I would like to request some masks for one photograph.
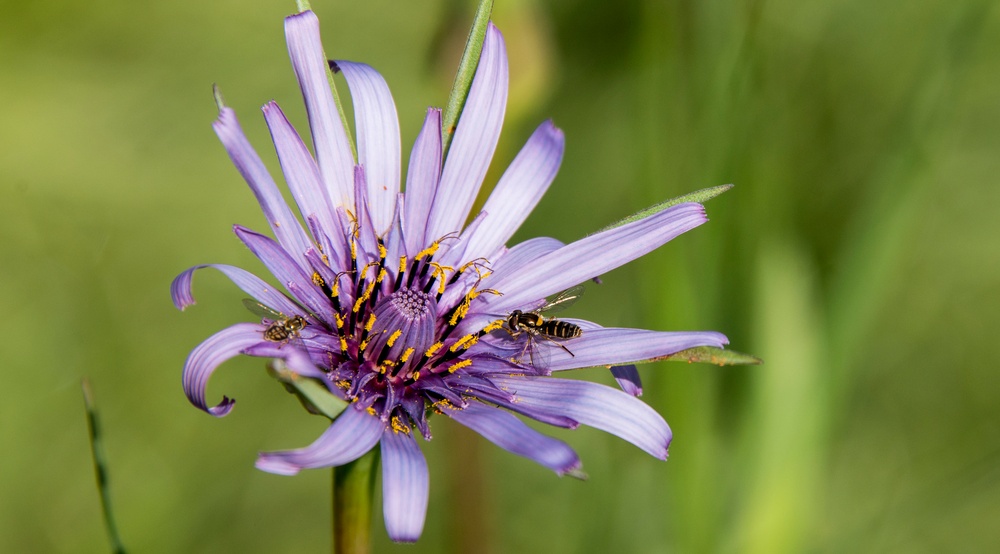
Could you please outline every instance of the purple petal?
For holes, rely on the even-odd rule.
[[[682,233],[698,226],[707,221],[703,207],[696,203],[685,203],[667,209],[640,220],[633,222],[581,239],[537,259],[530,264],[501,278],[492,277],[484,281],[484,285],[505,293],[502,297],[490,296],[488,300],[488,308],[494,312],[501,312],[520,307],[526,303],[558,292],[607,272],[648,253]]]
[[[353,206],[353,167],[355,163],[350,144],[334,101],[327,76],[328,61],[321,44],[318,19],[312,11],[306,11],[286,18],[285,23],[286,39],[291,60],[305,103],[317,161],[331,200],[334,206]]]
[[[336,466],[348,463],[358,458],[370,450],[381,438],[385,425],[376,417],[363,410],[349,406],[316,441],[307,447],[295,450],[261,453],[255,464],[257,468],[267,472],[285,475],[295,475],[300,469]]]
[[[597,366],[622,365],[652,361],[688,348],[699,346],[709,346],[722,347],[729,342],[723,334],[711,331],[697,332],[664,332],[639,329],[617,328],[586,329],[580,337],[559,342],[571,351],[572,355],[561,348],[546,344],[548,358],[546,368],[555,371]],[[539,342],[536,347],[542,348],[545,343]]]
[[[564,137],[562,131],[555,127],[551,121],[546,121],[536,130],[500,179],[483,208],[488,215],[485,221],[469,239],[464,261],[482,256],[486,258],[506,243],[527,217],[544,194],[558,172],[564,149]]]
[[[657,412],[641,401],[621,391],[592,382],[541,377],[511,377],[493,376],[492,380],[499,386],[504,386],[515,392],[520,402],[536,408],[563,414],[589,426],[606,431],[634,444],[651,455],[660,459],[666,459],[668,447],[672,437],[669,426]]]
[[[262,108],[286,181],[304,219],[315,217],[324,233],[328,235],[337,230],[333,217],[333,206],[327,194],[318,166],[299,136],[276,103],[271,101]],[[317,243],[322,239],[317,235]]]
[[[429,495],[429,475],[426,461],[413,435],[409,433],[400,433],[387,428],[382,434],[381,443],[383,491],[383,508],[385,525],[389,536],[395,542],[415,542],[421,534],[424,525]]]
[[[508,89],[508,71],[506,51],[501,33],[491,22],[488,27],[478,66],[450,148],[432,208],[425,237],[429,240],[434,240],[452,232],[460,231],[485,177],[499,137],[504,115]]]
[[[507,412],[471,401],[464,409],[453,409],[445,408],[444,413],[480,434],[495,444],[512,453],[529,458],[561,475],[579,469],[581,465],[579,458],[573,450],[563,442],[540,433],[530,428],[515,416]]]
[[[238,225],[234,225],[234,231],[238,237],[262,262],[275,277],[281,281],[283,285],[313,313],[324,313],[330,309],[330,303],[320,289],[315,286],[311,279],[311,274],[306,274],[301,266],[292,259],[289,254],[270,238],[257,233]],[[294,310],[290,312],[282,312],[288,315],[298,312]]]
[[[436,190],[440,179],[442,150],[441,135],[441,109],[429,108],[422,128],[413,146],[409,161],[403,216],[404,238],[408,253],[415,254],[427,245],[424,234]]]
[[[213,123],[213,127],[237,169],[246,181],[257,199],[272,230],[279,243],[287,250],[301,255],[310,244],[305,232],[289,208],[263,163],[250,144],[243,133],[232,109],[225,106],[220,112],[218,120]]]
[[[259,302],[282,313],[291,314],[298,310],[298,306],[268,284],[254,275],[240,268],[222,264],[205,264],[189,268],[176,277],[171,285],[171,296],[176,307],[182,310],[195,303],[191,290],[193,273],[198,269],[207,268],[217,269],[231,279],[239,288]]]
[[[643,393],[641,379],[636,365],[614,366],[610,368],[611,373],[622,390],[628,394],[635,397],[640,397]]]
[[[380,237],[391,226],[397,194],[400,189],[400,136],[396,108],[387,84],[379,73],[366,64],[337,60],[337,65],[343,73],[349,85],[355,113],[357,131],[358,163],[365,167],[368,185],[367,196],[374,227]]]
[[[205,399],[206,388],[208,380],[216,368],[225,361],[242,353],[246,349],[265,341],[260,324],[240,323],[224,329],[211,336],[195,348],[189,355],[185,363],[182,379],[184,391],[190,402],[199,408],[217,417],[225,416],[232,408],[235,401],[224,396],[222,402],[215,407],[209,408]]]

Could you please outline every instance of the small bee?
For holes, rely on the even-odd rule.
[[[298,338],[300,331],[309,324],[302,315],[287,316],[250,298],[245,298],[243,302],[246,308],[256,315],[272,321],[264,331],[263,335],[266,340],[274,342],[286,342],[294,338]]]
[[[578,285],[564,291],[537,309],[527,312],[515,310],[509,314],[506,321],[508,333],[515,339],[522,334],[526,334],[526,341],[524,349],[518,359],[518,364],[526,351],[533,366],[536,365],[536,351],[538,347],[537,343],[542,340],[559,347],[571,356],[575,355],[564,345],[557,340],[566,340],[581,336],[583,331],[580,326],[570,322],[541,316],[543,312],[553,312],[562,310],[576,302],[583,293],[583,287]]]

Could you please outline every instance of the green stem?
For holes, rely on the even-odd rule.
[[[353,462],[333,468],[333,553],[338,554],[367,554],[371,552],[371,531],[372,503],[376,472],[379,460],[379,450],[375,448]]]

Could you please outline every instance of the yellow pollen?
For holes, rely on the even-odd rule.
[[[380,242],[379,241],[378,248],[379,252],[380,260],[384,260],[387,254],[387,250],[385,246]]]
[[[384,360],[380,365],[379,372],[384,375],[387,371],[391,370],[396,364],[393,360]]]
[[[366,332],[367,331],[370,332],[375,322],[376,318],[375,314],[371,313],[367,322],[364,328]]]
[[[327,254],[323,254],[321,257],[321,258],[325,265],[329,266],[330,262],[329,261],[329,257]]]
[[[470,366],[472,364],[472,360],[468,359],[464,359],[454,364],[448,368],[449,373],[453,373],[459,369]]]
[[[317,286],[322,287],[325,285],[325,281],[322,278],[318,272],[313,272],[312,277],[312,282]]]
[[[462,337],[448,349],[452,352],[456,352],[460,349],[466,349],[472,346],[478,342],[478,338],[475,334],[470,334]]]
[[[431,357],[439,350],[444,346],[442,342],[436,342],[429,347],[425,352],[425,357]]]
[[[387,275],[386,269],[382,268],[379,272],[376,281],[377,283],[381,283]]]
[[[369,339],[365,339],[360,343],[359,347],[359,351],[364,351],[369,343]]]
[[[375,416],[377,415],[376,412],[373,407],[368,407],[366,410],[370,415]]]
[[[348,346],[345,338],[341,336],[340,340],[340,344],[342,352],[346,354],[348,350]]]
[[[351,257],[352,261],[357,259],[356,254],[356,242],[353,240],[351,240]]]
[[[408,435],[410,432],[410,428],[404,424],[399,416],[393,416],[391,419],[391,426],[392,430],[396,433],[403,433]]]
[[[407,257],[405,256],[401,256],[399,262],[399,274],[401,275],[405,273],[407,268]]]
[[[488,325],[482,329],[482,333],[488,333],[501,328],[506,321],[503,319],[498,319]]]
[[[395,342],[401,335],[402,334],[401,330],[395,330],[390,336],[386,344],[391,348]]]
[[[338,313],[336,313],[335,316],[336,324],[338,329],[339,329],[343,328],[345,321],[342,316]]]
[[[400,362],[405,363],[413,353],[416,350],[412,347],[408,347],[403,353],[400,357]],[[395,339],[390,338],[391,341]],[[391,348],[391,343],[390,346]]]
[[[439,249],[440,245],[439,241],[435,241],[427,248],[421,251],[414,257],[415,261],[419,261],[424,257],[433,255]]]
[[[418,380],[420,376],[420,372],[418,371],[413,374],[412,379],[414,381]]]

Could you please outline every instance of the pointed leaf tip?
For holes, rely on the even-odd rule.
[[[220,88],[217,83],[213,83],[212,87],[213,91],[213,97],[216,105],[219,112],[222,112],[226,106]]]
[[[736,351],[707,346],[701,346],[680,351],[676,353],[660,358],[660,360],[669,361],[678,361],[692,363],[709,363],[721,366],[740,365],[759,365],[763,363],[763,360],[755,356]]]
[[[612,224],[597,232],[600,232],[615,228],[625,224],[645,218],[669,208],[680,204],[692,202],[697,203],[703,203],[716,197],[733,188],[734,184],[726,184],[700,190],[687,194],[656,204]]]

